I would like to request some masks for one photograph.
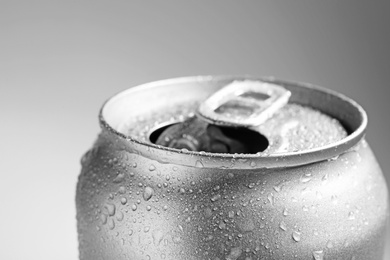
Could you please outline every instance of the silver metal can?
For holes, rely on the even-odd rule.
[[[338,93],[311,85],[277,80],[243,76],[204,76],[159,81],[132,88],[118,94],[106,102],[100,113],[101,133],[91,149],[81,158],[82,169],[77,186],[76,199],[80,259],[213,259],[246,259],[345,259],[378,260],[383,258],[388,212],[388,192],[382,172],[364,136],[367,123],[366,113],[356,102]],[[259,139],[249,137],[249,143],[264,142],[261,151],[229,153],[234,146],[239,151],[246,151],[229,138],[204,139],[215,144],[207,151],[188,149],[199,143],[196,137],[203,138],[203,130],[181,135],[185,140],[164,146],[156,141],[163,131],[173,124],[184,120],[180,114],[164,115],[165,110],[194,114],[193,108],[199,107],[199,115],[195,117],[214,122],[221,116],[212,113],[214,103],[225,99],[213,99],[213,93],[221,93],[233,82],[258,82],[280,87],[283,91],[268,92],[265,100],[272,99],[265,110],[255,116],[256,120],[238,120],[236,115],[227,116],[218,123],[268,132],[270,123],[254,127],[253,121],[271,122],[284,102],[313,108],[333,119],[338,120],[346,131],[346,135],[329,143],[314,145],[319,138],[311,140],[305,149],[288,150],[282,138],[270,138],[265,134]],[[231,135],[249,136],[249,132],[243,131]],[[166,145],[174,133],[160,141]],[[248,89],[238,95],[245,97],[244,92],[256,90]]]

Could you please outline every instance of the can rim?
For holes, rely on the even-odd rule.
[[[170,163],[189,166],[205,168],[247,169],[262,168],[277,168],[298,166],[330,159],[336,157],[352,148],[362,140],[365,134],[368,121],[366,112],[359,104],[352,99],[338,92],[311,84],[299,82],[280,80],[270,77],[256,77],[245,75],[219,75],[217,76],[194,76],[160,80],[143,84],[121,91],[105,101],[100,110],[99,115],[99,120],[102,130],[125,142],[126,148],[129,152],[137,151],[138,154],[163,163]],[[360,125],[346,137],[336,142],[312,149],[307,149],[302,151],[273,154],[265,156],[257,154],[235,154],[217,153],[185,151],[173,148],[164,147],[151,143],[143,142],[126,135],[118,131],[111,126],[104,117],[104,111],[108,104],[134,91],[143,91],[147,89],[170,84],[201,82],[215,80],[230,80],[242,79],[248,79],[272,82],[278,84],[289,84],[308,89],[319,91],[334,97],[338,98],[344,102],[350,104],[358,112],[361,117]]]

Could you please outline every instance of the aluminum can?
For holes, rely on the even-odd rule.
[[[101,109],[99,119],[102,130],[92,148],[81,158],[82,170],[78,181],[76,195],[77,221],[80,259],[135,259],[189,259],[235,260],[264,259],[326,259],[383,260],[388,210],[388,192],[384,177],[372,151],[364,138],[367,124],[367,114],[356,102],[338,93],[316,86],[273,79],[242,76],[200,76],[159,81],[131,88],[116,95],[107,101]],[[340,121],[349,134],[345,138],[320,147],[300,151],[262,155],[200,152],[161,146],[128,135],[125,131],[125,122],[131,122],[131,118],[142,118],[168,106],[179,107],[185,104],[201,102],[228,84],[238,80],[252,80],[270,83],[281,86],[291,92],[290,102],[312,107]]]

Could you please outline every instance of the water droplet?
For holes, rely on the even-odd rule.
[[[145,189],[143,195],[144,200],[147,201],[153,196],[154,192],[154,190],[150,187],[149,186],[145,187]]]
[[[205,240],[207,241],[211,241],[214,237],[212,235],[208,235],[210,236],[207,236]]]
[[[199,168],[203,168],[204,166],[202,162],[198,160],[197,160],[195,164],[195,167]]]
[[[106,208],[109,215],[110,216],[114,216],[115,214],[115,212],[116,208],[114,204],[107,203],[105,206],[105,208]]]
[[[165,212],[168,208],[168,206],[166,205],[165,206],[164,204],[163,209]]]
[[[156,168],[153,164],[151,166],[150,164],[149,171],[153,171],[157,169]]]
[[[330,249],[331,248],[333,248],[333,244],[331,240],[329,240],[326,245],[326,247]]]
[[[302,183],[306,183],[310,181],[312,178],[312,174],[310,173],[306,173],[302,175],[300,180],[301,180]]]
[[[288,216],[289,214],[288,209],[286,208],[284,208],[283,212],[283,216]]]
[[[147,211],[150,211],[151,210],[151,206],[149,204],[146,208]]]
[[[132,177],[136,174],[134,172],[130,172],[128,173],[130,177]]]
[[[184,230],[182,226],[183,225],[178,224],[180,225],[177,226],[180,232],[184,232]]]
[[[250,166],[253,168],[257,166],[255,165],[257,165],[255,161],[251,161],[250,164]]]
[[[275,191],[279,193],[282,189],[283,185],[283,182],[279,184],[274,186],[275,187],[273,187]]]
[[[123,181],[125,177],[126,176],[122,173],[120,173],[114,178],[113,182],[115,183],[119,183]]]
[[[324,254],[323,250],[319,250],[317,251],[313,251],[313,254],[314,260],[323,260]]]
[[[150,228],[149,226],[145,226],[144,229],[145,234],[146,233],[149,232]]]
[[[267,196],[268,200],[273,207],[274,203],[274,197],[273,193],[269,193],[271,194],[267,194],[269,195]]]
[[[218,201],[221,197],[221,195],[219,194],[217,194],[215,195],[211,198],[212,203],[213,202],[214,202]]]
[[[349,211],[348,219],[350,220],[354,220],[355,218],[355,214],[352,210],[350,213]]]
[[[260,229],[264,229],[265,228],[265,224],[264,223],[260,223],[260,227],[259,225]]]
[[[301,239],[301,233],[297,231],[293,231],[292,236],[292,237],[294,241],[299,242]]]
[[[121,200],[121,204],[124,205],[127,203],[127,199],[124,197],[122,197]]]
[[[288,230],[287,229],[287,226],[285,222],[283,221],[281,221],[279,226],[281,230],[282,229],[284,231]]]
[[[222,230],[226,228],[226,224],[225,223],[221,221],[219,224],[218,228],[219,226],[219,230],[220,228]]]
[[[136,211],[137,209],[137,208],[136,204],[133,204],[131,208],[132,208],[133,211]]]
[[[115,223],[113,219],[111,217],[108,221],[108,225],[109,229],[113,230],[115,227]]]

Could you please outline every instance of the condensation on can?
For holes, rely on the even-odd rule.
[[[76,199],[80,259],[365,259],[382,260],[388,214],[388,193],[382,172],[364,136],[367,120],[364,110],[355,102],[341,94],[311,85],[263,78],[223,76],[204,76],[160,81],[129,89],[115,96],[105,103],[99,115],[102,131],[93,147],[82,159],[82,169],[77,186]],[[282,86],[292,92],[289,102],[316,109],[327,115],[340,121],[349,134],[340,140],[317,147],[302,150],[266,154],[236,154],[197,152],[159,146],[148,140],[127,135],[130,122],[155,119],[144,115],[151,115],[170,106],[179,107],[189,104],[195,107],[213,93],[232,82],[247,80],[268,82]],[[177,122],[175,118],[165,124]]]

